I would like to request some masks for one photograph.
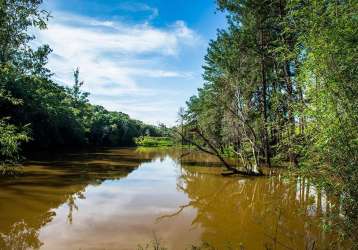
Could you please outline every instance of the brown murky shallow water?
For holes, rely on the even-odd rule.
[[[327,196],[313,187],[308,181],[300,178],[285,179],[280,176],[255,178],[223,177],[215,159],[207,155],[197,153],[180,158],[180,150],[136,149],[105,149],[100,151],[61,155],[49,155],[43,154],[26,163],[21,175],[15,178],[0,178],[0,249],[137,249],[139,243],[143,246],[157,238],[161,244],[169,249],[189,249],[193,246],[210,245],[211,249],[346,249],[343,244],[334,245],[338,238],[334,232],[324,232],[319,225],[324,215],[331,212],[336,208]]]

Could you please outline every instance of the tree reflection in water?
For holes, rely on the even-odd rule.
[[[27,250],[28,249],[39,249],[43,244],[38,238],[39,234],[38,230],[30,227],[23,221],[14,224],[8,234],[0,233],[0,243],[1,249]]]
[[[271,177],[253,178],[241,178],[237,177],[223,178],[215,168],[184,166],[181,171],[181,175],[177,183],[178,188],[188,195],[190,202],[179,207],[178,211],[172,214],[161,216],[159,220],[178,215],[188,206],[196,208],[196,216],[192,223],[195,228],[202,228],[201,240],[216,249],[239,249],[244,246],[248,249],[338,249],[342,247],[338,241],[338,235],[333,232],[329,233],[321,230],[321,220],[327,216],[332,211],[333,203],[329,201],[324,193],[319,191],[304,178],[293,178],[285,181],[280,175]]]
[[[40,248],[42,244],[38,237],[40,229],[50,222],[56,215],[54,210],[63,204],[67,204],[69,210],[67,218],[69,224],[73,224],[73,212],[79,209],[75,202],[79,199],[85,199],[84,194],[87,186],[91,185],[94,186],[100,185],[104,180],[117,180],[127,176],[132,171],[138,167],[141,162],[148,161],[152,159],[138,157],[134,150],[103,150],[99,152],[87,152],[75,154],[61,155],[56,155],[44,154],[50,159],[43,159],[43,154],[39,155],[41,160],[34,160],[27,163],[21,176],[17,178],[0,177],[0,200],[7,200],[0,203],[0,249],[11,250],[16,249],[36,249]]]
[[[117,228],[116,233],[133,225],[141,229],[122,233],[142,232],[146,228],[152,228],[152,222],[159,214],[151,208],[165,208],[161,211],[175,211],[177,204],[176,199],[181,198],[178,202],[189,201],[172,214],[163,215],[160,220],[178,215],[188,207],[194,208],[188,217],[180,223],[174,219],[164,225],[172,227],[158,226],[162,233],[171,230],[172,235],[182,234],[189,239],[188,234],[193,234],[192,242],[202,242],[206,249],[345,249],[347,248],[338,242],[338,233],[321,231],[320,222],[324,219],[331,228],[337,221],[328,219],[330,215],[339,215],[340,205],[331,197],[327,197],[326,193],[315,188],[307,179],[299,178],[284,179],[280,176],[245,178],[220,176],[222,169],[217,167],[218,161],[203,154],[188,154],[182,158],[183,152],[173,149],[166,150],[150,149],[109,149],[98,152],[75,154],[65,157],[30,162],[21,177],[16,179],[0,179],[0,199],[7,202],[0,202],[0,249],[27,249],[50,248],[45,238],[41,238],[45,244],[40,241],[41,229],[56,217],[55,212],[64,204],[69,208],[59,226],[59,230],[64,230],[68,224],[83,224],[83,218],[74,216],[75,211],[80,210],[79,200],[87,198],[87,202],[91,198],[86,192],[87,187],[100,185],[106,180],[117,180],[125,178],[143,162],[154,162],[154,172],[144,172],[123,186],[131,190],[139,187],[138,196],[127,194],[129,198],[137,201],[128,206],[124,203],[124,209],[110,214],[113,218],[99,222],[98,226],[102,225],[101,230],[92,235],[92,243],[98,239],[107,241],[113,227]],[[149,208],[138,225],[127,222],[123,227],[110,220],[117,218],[136,218],[137,214],[129,216],[131,207],[136,212]],[[169,179],[173,187],[173,191],[159,195],[152,189],[147,189],[152,182],[146,182],[147,178],[163,183],[159,187],[167,187]],[[73,238],[91,235],[92,231],[83,231],[84,234],[75,234]],[[105,200],[112,209],[114,201],[110,198]],[[146,202],[138,202],[139,197],[149,197]],[[165,166],[166,175],[156,178],[163,171]],[[50,234],[51,240],[59,231],[54,230],[55,234]],[[169,206],[169,195],[173,205]],[[82,242],[86,246],[88,238]],[[119,199],[124,197],[113,196]]]

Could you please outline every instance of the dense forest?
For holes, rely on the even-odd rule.
[[[317,0],[313,1],[289,0],[218,0],[218,9],[227,14],[227,28],[218,31],[217,38],[210,43],[205,60],[203,77],[206,83],[187,103],[187,107],[180,111],[181,123],[177,130],[187,143],[193,144],[203,151],[218,156],[230,171],[237,171],[226,162],[223,156],[229,155],[237,158],[246,173],[254,175],[260,174],[259,166],[290,165],[293,172],[300,172],[315,180],[319,186],[336,194],[339,199],[347,219],[348,236],[356,237],[358,222],[358,81],[358,1],[335,1]]]
[[[82,91],[81,87],[84,83],[80,79],[79,69],[74,69],[74,81],[71,87],[65,87],[56,83],[52,78],[53,74],[46,66],[51,49],[47,44],[34,49],[32,42],[35,38],[30,32],[32,28],[45,29],[50,14],[41,8],[42,0],[0,0],[0,146],[0,159],[1,165],[15,163],[19,161],[22,155],[20,151],[70,147],[101,146],[126,146],[134,144],[134,138],[144,135],[160,136],[165,126],[152,126],[131,118],[125,113],[108,111],[101,106],[90,104],[88,100],[89,93]]]

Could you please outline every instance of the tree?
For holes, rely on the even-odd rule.
[[[305,170],[315,175],[322,185],[340,197],[344,208],[348,227],[347,233],[357,241],[356,233],[358,222],[358,191],[357,187],[358,179],[358,103],[357,99],[358,93],[357,77],[358,73],[358,50],[356,44],[358,40],[357,26],[358,22],[357,17],[358,3],[354,1],[320,1],[308,2],[304,4],[298,1],[291,1],[292,19],[301,26],[300,41],[305,50],[301,52],[303,58],[302,67],[298,76],[301,84],[305,90],[305,107],[303,113],[309,122],[306,125],[306,133],[309,140],[305,149],[305,158],[302,164]]]
[[[34,38],[28,34],[29,27],[45,28],[48,16],[47,12],[38,10],[42,1],[36,0],[9,1],[1,0],[0,3],[0,93],[0,107],[2,111],[0,114],[0,157],[1,165],[7,165],[12,164],[20,159],[19,152],[20,143],[29,141],[28,125],[17,125],[13,124],[10,116],[6,116],[6,110],[10,107],[19,107],[23,102],[21,99],[14,97],[8,87],[14,81],[18,78],[18,74],[26,74],[30,73],[39,74],[43,74],[48,71],[44,71],[39,70],[43,56],[47,56],[48,47],[43,47],[34,52],[30,47],[28,42]]]
[[[318,183],[334,193],[343,201],[348,229],[348,236],[355,237],[350,232],[356,232],[358,213],[357,165],[358,149],[357,58],[357,14],[358,4],[354,1],[326,1],[274,0],[270,1],[248,0],[218,0],[218,8],[227,14],[228,28],[218,32],[217,38],[210,43],[205,60],[203,76],[205,83],[196,96],[191,97],[187,104],[183,127],[195,133],[185,137],[203,151],[213,153],[225,161],[225,156],[230,155],[240,159],[241,165],[247,172],[255,171],[260,165],[288,161],[302,172],[306,173]]]

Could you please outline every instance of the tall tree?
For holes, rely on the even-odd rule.
[[[28,29],[31,27],[45,28],[48,13],[38,9],[42,1],[28,0],[1,0],[0,3],[0,106],[1,110],[0,117],[0,161],[4,164],[8,164],[16,162],[19,158],[19,145],[29,140],[28,129],[28,125],[22,124],[13,124],[11,117],[7,115],[6,111],[10,107],[17,107],[22,105],[24,101],[19,98],[14,97],[8,87],[15,81],[21,81],[21,74],[38,73],[43,74],[41,62],[43,62],[42,58],[46,57],[48,51],[48,47],[40,47],[37,51],[33,51],[28,43],[34,38],[28,34]]]
[[[218,8],[228,15],[228,28],[218,32],[217,39],[210,43],[204,66],[204,87],[198,90],[198,95],[191,98],[187,104],[184,126],[190,131],[200,131],[200,136],[192,135],[190,139],[199,145],[201,149],[214,151],[222,158],[229,150],[242,161],[240,165],[253,172],[262,163],[270,165],[272,159],[290,162],[307,172],[329,190],[333,191],[341,198],[349,228],[348,235],[354,237],[350,232],[356,232],[358,213],[357,165],[358,149],[357,58],[357,13],[358,5],[357,1],[330,1],[272,0],[268,1],[250,0],[218,0]]]

